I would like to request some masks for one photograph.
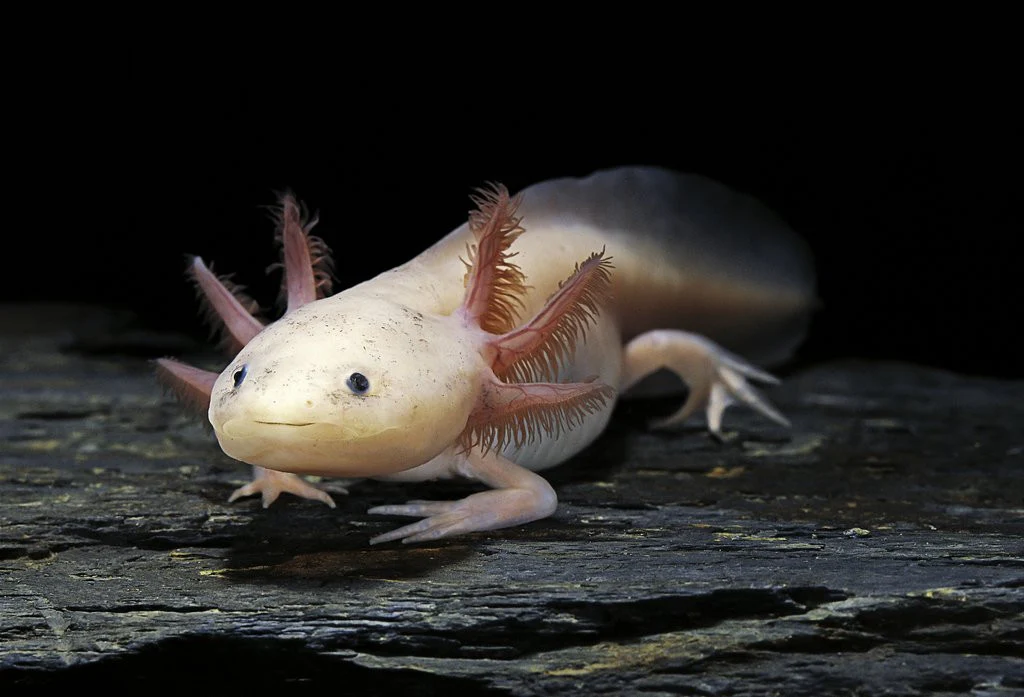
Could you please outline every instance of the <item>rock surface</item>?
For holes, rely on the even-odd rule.
[[[172,353],[216,368],[217,357],[192,354],[188,339],[131,329],[125,318],[97,309],[9,306],[0,315],[0,688],[80,687],[89,683],[210,687],[324,684],[359,694],[550,694],[851,695],[1008,695],[1024,690],[1024,383],[964,377],[906,364],[839,362],[799,369],[768,395],[795,424],[788,432],[738,407],[726,412],[727,441],[709,439],[699,419],[673,435],[645,431],[645,420],[678,402],[622,403],[608,432],[587,452],[548,474],[561,499],[556,516],[527,526],[427,545],[369,547],[368,538],[401,524],[403,519],[368,516],[368,507],[415,498],[456,498],[475,490],[468,484],[325,483],[339,508],[285,496],[265,511],[255,497],[227,504],[228,493],[248,480],[248,469],[221,454],[209,430],[186,415],[155,383],[146,358]]]

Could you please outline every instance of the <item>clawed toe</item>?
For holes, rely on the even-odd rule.
[[[237,489],[229,496],[228,503],[233,502],[241,498],[260,494],[263,508],[268,508],[282,493],[286,492],[304,498],[323,502],[331,508],[337,507],[334,500],[328,493],[312,485],[297,475],[270,470],[260,467],[254,467],[254,479],[249,483]],[[348,494],[347,490],[342,489],[341,493]]]
[[[650,424],[651,428],[664,429],[679,425],[701,408],[705,409],[710,434],[719,440],[723,440],[721,430],[723,413],[732,404],[743,404],[784,427],[790,427],[790,422],[751,383],[755,381],[772,385],[780,384],[779,379],[726,350],[702,336],[674,330],[656,330],[634,339],[626,349],[626,383],[631,384],[658,368],[666,367],[679,375],[689,387],[689,395],[682,408],[670,416]]]
[[[367,513],[383,515],[413,516],[411,517],[428,516],[419,521],[371,538],[370,543],[372,545],[398,540],[409,543],[434,540],[457,533],[468,531],[462,527],[469,516],[467,512],[460,510],[460,501],[411,501],[404,505],[390,505],[371,508]]]
[[[788,419],[780,412],[752,385],[737,371],[725,366],[718,366],[704,389],[693,388],[684,406],[674,414],[666,418],[652,422],[649,427],[656,429],[665,429],[678,426],[697,410],[703,406],[705,410],[709,433],[719,441],[724,441],[722,434],[722,417],[727,408],[735,404],[743,404],[753,409],[775,422],[785,427],[791,426]]]

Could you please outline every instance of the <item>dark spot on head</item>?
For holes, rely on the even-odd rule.
[[[349,377],[346,382],[349,388],[356,394],[363,394],[369,390],[370,384],[368,379],[362,374],[354,371]]]

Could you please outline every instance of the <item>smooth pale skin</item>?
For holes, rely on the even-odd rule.
[[[748,382],[778,382],[754,364],[770,366],[788,358],[803,338],[816,301],[814,265],[805,246],[783,222],[754,200],[701,177],[633,166],[535,184],[511,202],[495,193],[489,208],[481,203],[475,225],[465,223],[411,261],[336,295],[325,297],[325,249],[300,219],[298,205],[285,196],[279,235],[284,251],[286,314],[265,328],[248,312],[247,299],[195,260],[191,272],[237,354],[219,376],[161,358],[160,375],[191,403],[208,408],[208,417],[225,454],[255,466],[255,478],[231,498],[260,493],[267,506],[283,491],[335,505],[327,494],[296,475],[416,481],[456,476],[478,480],[489,488],[459,501],[414,502],[373,508],[369,512],[422,518],[371,540],[415,542],[522,524],[552,514],[558,502],[554,490],[537,472],[565,461],[594,441],[604,430],[618,395],[679,393],[685,381],[690,395],[678,413],[654,426],[674,426],[704,408],[711,432],[720,434],[722,412],[732,403],[744,403],[785,426],[787,422]],[[509,265],[516,265],[526,281],[495,294]],[[554,370],[541,370],[539,341],[555,352]],[[535,368],[509,372],[509,366],[526,362]]]

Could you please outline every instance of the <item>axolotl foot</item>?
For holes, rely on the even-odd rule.
[[[757,381],[769,384],[779,384],[778,379],[702,336],[677,330],[655,330],[640,335],[628,343],[625,349],[623,369],[623,392],[644,377],[662,368],[675,372],[689,387],[689,396],[681,408],[669,417],[652,423],[651,428],[659,429],[679,425],[700,408],[705,408],[709,432],[717,438],[721,438],[721,424],[724,411],[732,404],[747,405],[778,424],[788,427],[790,423],[750,382]]]
[[[253,471],[253,481],[235,490],[228,499],[230,503],[240,498],[260,494],[264,508],[268,507],[283,493],[287,492],[303,498],[315,500],[325,503],[331,508],[335,508],[336,504],[328,493],[314,486],[296,474],[286,473],[254,466]],[[342,493],[349,493],[343,489]]]
[[[425,517],[419,521],[371,538],[370,543],[377,544],[397,540],[407,543],[430,541],[462,534],[507,527],[525,523],[550,514],[547,510],[538,512],[538,496],[531,490],[497,490],[480,492],[456,501],[410,501],[403,505],[386,505],[368,509],[371,514]]]

